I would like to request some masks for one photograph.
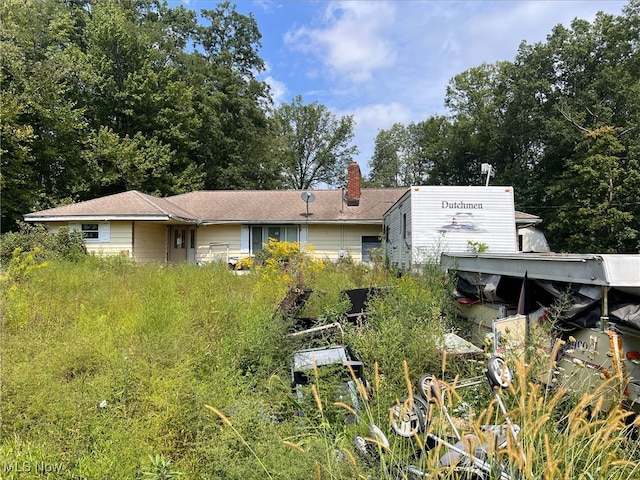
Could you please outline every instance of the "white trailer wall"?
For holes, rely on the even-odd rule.
[[[519,250],[515,218],[514,189],[508,186],[414,186],[385,214],[385,233],[387,240],[387,254],[391,265],[405,269],[421,264],[430,259],[438,260],[441,253],[457,253],[470,252],[476,249],[491,253],[515,253]]]
[[[394,268],[398,268],[402,270],[410,268],[412,260],[411,237],[411,191],[409,190],[384,214],[384,244],[389,264]]]

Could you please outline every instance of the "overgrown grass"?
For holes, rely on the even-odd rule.
[[[422,275],[397,278],[380,269],[350,264],[311,264],[302,259],[251,270],[247,275],[237,275],[222,265],[194,266],[134,265],[124,258],[102,259],[90,257],[78,262],[53,261],[45,267],[26,269],[24,276],[3,279],[0,349],[0,464],[3,479],[37,479],[47,470],[47,479],[181,478],[190,479],[327,479],[386,478],[386,468],[364,464],[354,453],[352,438],[373,422],[388,431],[389,408],[423,373],[434,373],[451,382],[471,368],[450,358],[444,362],[437,339],[449,328],[447,281],[437,269]],[[557,415],[559,401],[534,384],[521,381],[509,395],[511,413],[522,428],[526,465],[518,465],[531,478],[635,478],[637,450],[626,434],[621,409],[591,417],[580,414],[580,403],[562,413],[570,426],[565,433],[556,430],[550,416]],[[308,314],[334,319],[346,309],[341,290],[372,286],[390,287],[371,305],[372,313],[364,324],[348,328],[345,341],[367,365],[371,390],[360,392],[360,423],[344,423],[351,406],[336,399],[338,381],[319,371],[303,403],[291,392],[289,358],[296,345],[286,340],[290,319],[274,313],[289,287],[310,288],[318,293],[310,303]],[[384,456],[391,464],[402,465],[415,446],[411,441],[390,435],[391,449]],[[500,419],[489,398],[473,393],[473,407],[490,405],[487,411],[478,408],[468,427],[477,419]]]
[[[292,346],[284,339],[289,320],[273,313],[292,280],[283,273],[256,270],[246,275],[236,275],[223,266],[182,266],[136,265],[122,258],[102,259],[91,257],[79,262],[52,261],[42,268],[29,268],[18,278],[5,279],[2,288],[1,431],[0,462],[8,462],[2,478],[40,478],[36,465],[63,465],[63,472],[49,471],[49,478],[146,478],[162,469],[163,462],[170,461],[170,471],[183,473],[185,478],[265,478],[259,457],[274,478],[308,478],[318,465],[325,469],[326,452],[314,448],[325,432],[311,419],[299,417],[290,384],[289,362]],[[338,311],[339,290],[359,286],[339,266],[328,265],[310,275],[308,270],[300,270],[293,280],[323,291],[314,308],[319,312]],[[239,433],[251,443],[255,456],[204,405],[214,405],[228,416]],[[289,444],[303,444],[304,455]]]

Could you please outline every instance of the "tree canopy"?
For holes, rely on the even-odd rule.
[[[10,230],[25,212],[131,189],[159,195],[173,194],[204,188],[211,189],[274,188],[281,185],[278,166],[271,159],[272,125],[267,115],[271,102],[268,86],[255,77],[265,66],[259,54],[261,36],[254,18],[239,14],[229,2],[219,3],[214,10],[203,10],[200,21],[195,12],[179,6],[170,9],[164,1],[146,0],[107,1],[77,0],[65,2],[41,0],[8,0],[0,4],[0,45],[3,51],[0,75],[2,120],[1,177],[3,208],[2,232]]]
[[[278,164],[282,166],[283,183],[286,187],[296,189],[308,189],[322,183],[334,186],[343,179],[347,165],[357,151],[356,147],[350,145],[353,135],[354,122],[352,115],[338,118],[329,111],[327,107],[316,102],[304,106],[302,96],[298,96],[290,103],[281,105],[274,111],[274,122],[277,138],[277,151]]]
[[[354,117],[336,117],[328,108],[316,102],[304,104],[301,95],[274,109],[268,85],[259,79],[266,66],[260,55],[261,35],[254,16],[240,14],[228,0],[198,13],[181,5],[170,8],[165,0],[6,0],[0,3],[0,187],[2,191],[2,233],[14,229],[24,213],[132,189],[158,195],[169,195],[200,189],[240,189],[311,188],[320,184],[336,186],[342,183],[346,164],[358,153],[353,144]],[[640,248],[640,171],[640,0],[630,0],[620,15],[598,14],[592,22],[580,19],[554,28],[543,42],[521,44],[513,60],[475,66],[451,78],[444,101],[449,113],[406,125],[397,124],[377,134],[367,182],[369,186],[392,187],[416,184],[481,185],[481,164],[491,163],[496,173],[491,183],[514,185],[518,209],[541,216],[552,248],[558,251],[591,252],[637,252]]]

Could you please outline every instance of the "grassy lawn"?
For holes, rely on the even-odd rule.
[[[371,421],[383,427],[392,442],[391,451],[384,454],[386,464],[402,464],[416,442],[393,437],[388,427],[388,408],[426,372],[442,374],[443,358],[436,345],[443,332],[451,327],[448,281],[435,269],[423,276],[397,278],[379,267],[313,262],[301,256],[284,265],[278,261],[240,276],[219,265],[187,266],[134,265],[121,259],[102,260],[90,257],[78,262],[56,261],[40,268],[23,257],[21,270],[9,269],[2,281],[0,479],[58,478],[63,479],[234,479],[387,478],[384,467],[366,465],[355,455],[352,439],[355,434],[365,435]],[[521,372],[515,390],[508,395],[509,410],[522,429],[523,450],[513,454],[527,478],[639,478],[637,446],[624,431],[624,412],[616,409],[605,414],[588,414],[578,398],[563,414],[569,428],[563,432],[553,426],[559,400],[526,380],[527,372]],[[373,389],[362,400],[362,423],[345,424],[346,407],[334,404],[332,379],[315,378],[310,397],[299,404],[290,389],[289,357],[298,346],[286,336],[291,320],[276,313],[280,301],[292,285],[315,290],[303,314],[330,323],[347,310],[342,290],[361,287],[389,286],[387,294],[371,304],[372,313],[364,327],[347,327],[344,341],[365,363]],[[450,398],[478,409],[477,420],[498,416],[486,387],[463,397]],[[456,375],[476,374],[474,365],[446,359],[445,379],[452,382]],[[423,468],[436,469],[433,459],[423,459]]]

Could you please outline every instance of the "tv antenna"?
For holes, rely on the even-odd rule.
[[[486,185],[484,186],[489,186],[489,182],[491,177],[495,176],[495,171],[492,165],[488,163],[482,163],[481,166],[481,174],[485,175],[486,173]]]
[[[303,192],[301,195],[302,200],[305,201],[306,205],[306,217],[308,220],[309,214],[309,203],[313,202],[315,200],[315,196],[313,193],[309,192]]]

